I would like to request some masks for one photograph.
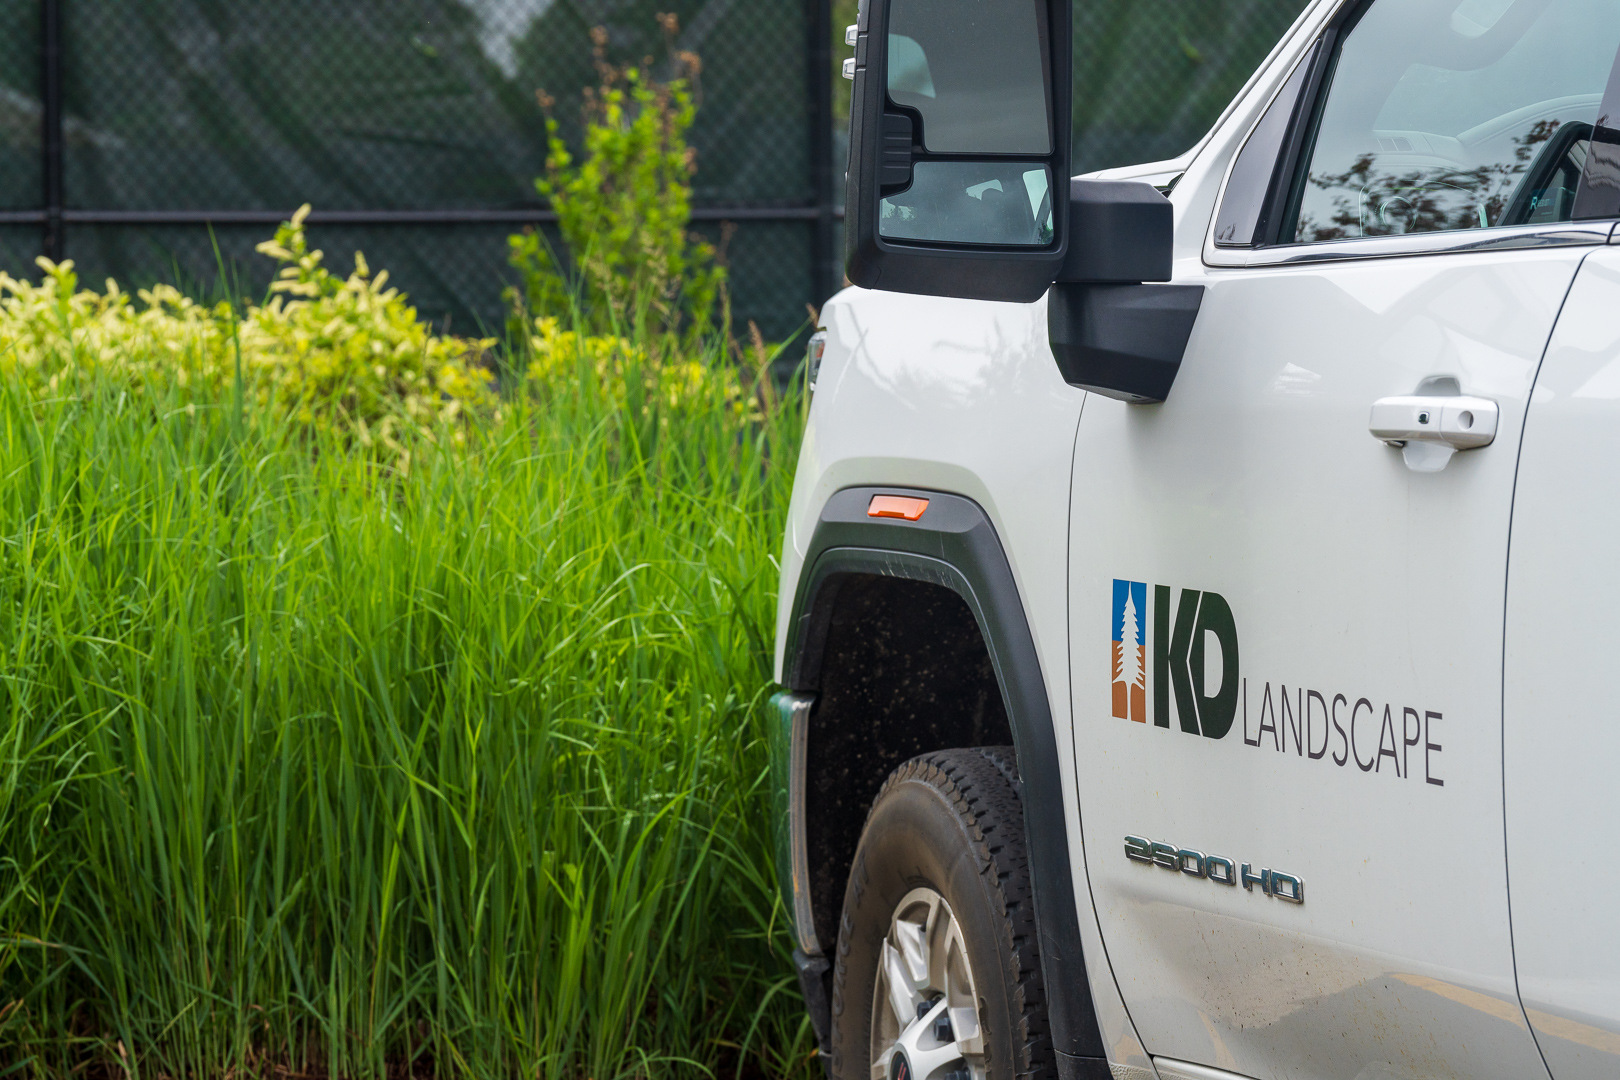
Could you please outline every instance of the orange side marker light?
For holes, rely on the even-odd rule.
[[[889,495],[874,495],[869,503],[868,516],[874,518],[896,518],[914,522],[919,520],[929,505],[929,499]]]

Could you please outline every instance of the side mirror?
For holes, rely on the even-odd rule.
[[[846,274],[864,288],[981,300],[1033,303],[1051,288],[1048,314],[1051,347],[1064,378],[1072,385],[1134,403],[1163,401],[1170,391],[1201,303],[1202,287],[1144,283],[1170,281],[1173,247],[1173,206],[1146,183],[1070,180],[1072,0],[863,0],[856,29],[846,214]]]
[[[1072,34],[1072,0],[863,0],[857,28],[846,217],[846,273],[862,287],[973,299],[1033,302],[1058,278],[1067,252],[1069,209],[1065,193],[1070,165]]]

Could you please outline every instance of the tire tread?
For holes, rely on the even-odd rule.
[[[1012,747],[997,746],[944,750],[923,754],[904,763],[891,773],[872,804],[875,809],[898,784],[921,783],[934,789],[954,812],[968,836],[970,852],[987,884],[1004,937],[998,952],[1006,958],[1006,969],[993,974],[1007,981],[1017,1013],[1012,1066],[1018,1080],[1055,1080],[1056,1064],[1047,1021],[1045,988],[1038,947],[1038,936],[1026,846],[1016,757]],[[854,933],[851,913],[865,877],[859,853],[840,921],[839,943],[834,968],[832,1012],[835,1026],[843,1012],[850,936]],[[848,1080],[867,1080],[864,1064],[851,1073],[840,1060],[840,1040],[834,1039],[831,1076]],[[993,1075],[991,1080],[1014,1080]]]

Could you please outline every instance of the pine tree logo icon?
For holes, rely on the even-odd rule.
[[[1112,713],[1113,717],[1146,723],[1145,666],[1145,639],[1142,631],[1146,610],[1146,583],[1114,579],[1113,584],[1112,622],[1111,629]]]

